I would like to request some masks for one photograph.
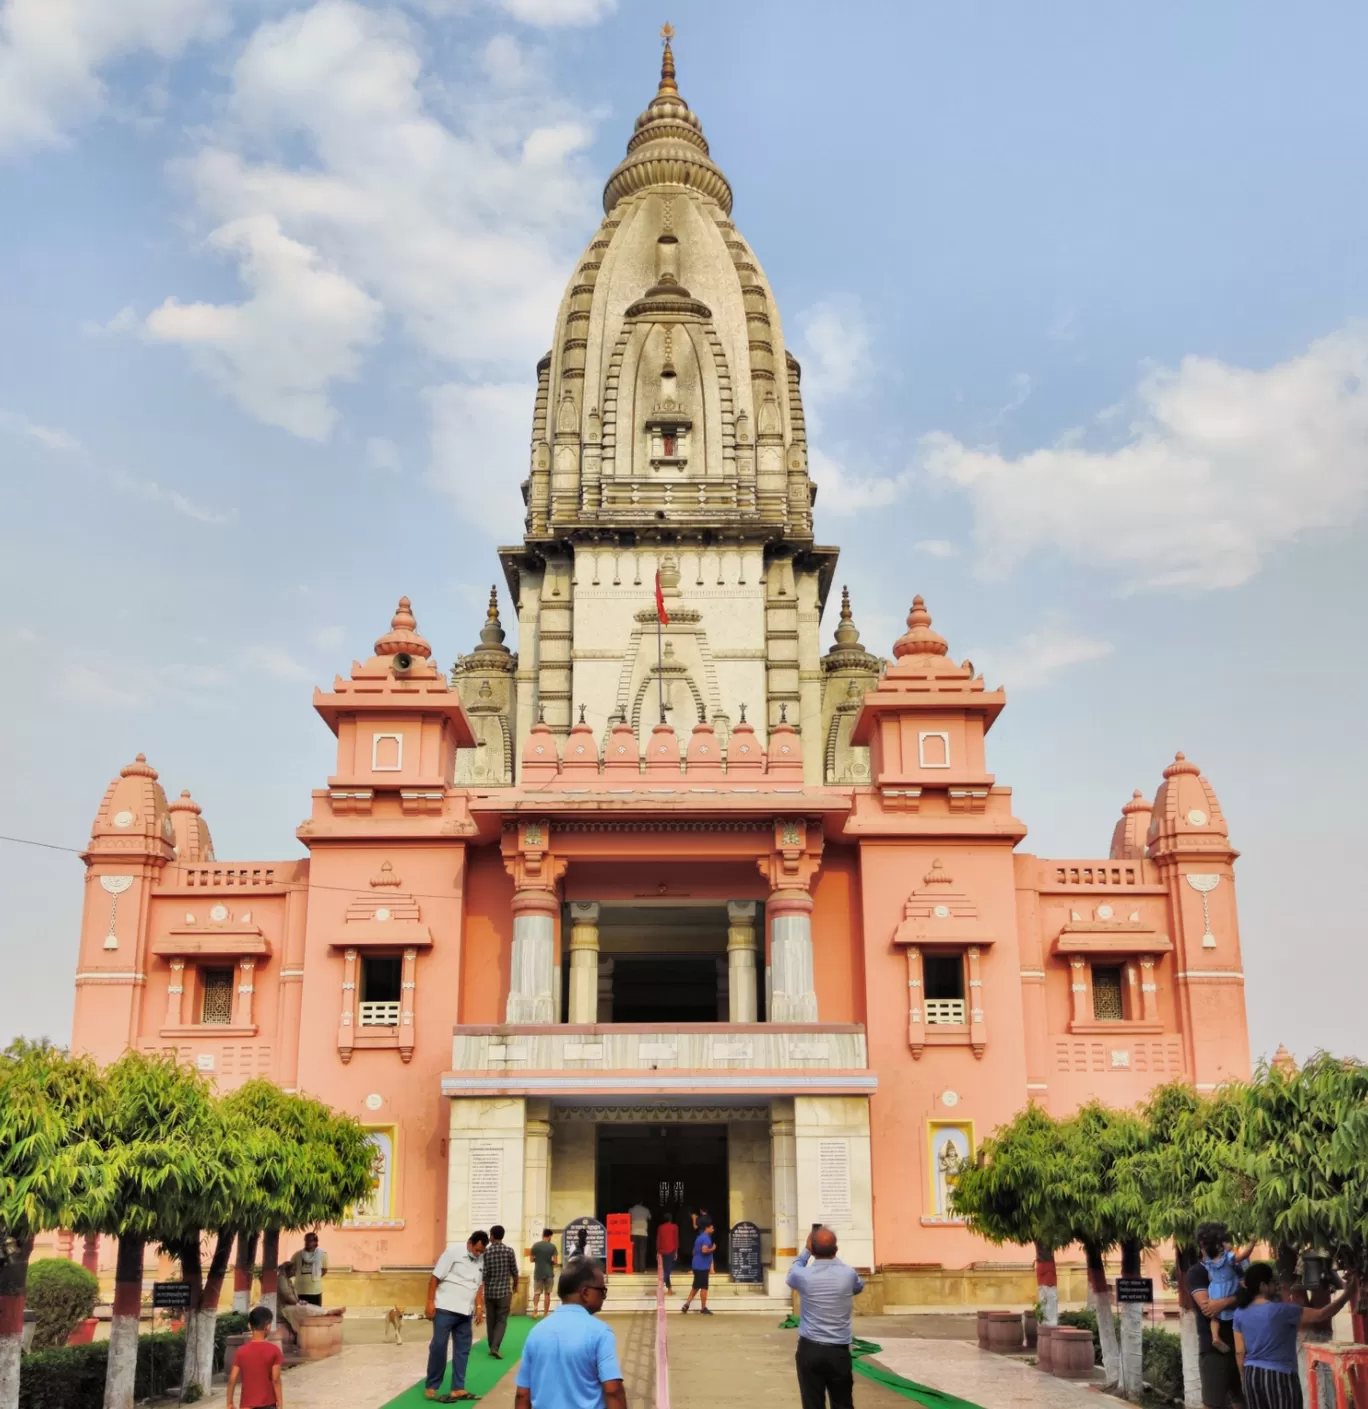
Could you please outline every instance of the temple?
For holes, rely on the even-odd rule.
[[[219,860],[200,806],[184,791],[173,802],[141,754],[110,783],[90,833],[73,1045],[107,1062],[128,1048],[174,1052],[227,1089],[257,1075],[325,1099],[367,1125],[384,1159],[372,1198],[324,1238],[333,1266],[371,1275],[422,1266],[472,1228],[502,1221],[523,1249],[551,1227],[645,1203],[712,1209],[725,1266],[734,1225],[758,1229],[761,1266],[782,1269],[817,1221],[837,1229],[844,1258],[885,1280],[914,1267],[959,1270],[1004,1257],[967,1233],[949,1202],[958,1169],[981,1138],[1031,1100],[1061,1114],[1094,1097],[1122,1106],[1175,1077],[1206,1091],[1249,1070],[1231,842],[1213,787],[1180,752],[1164,770],[1152,803],[1135,791],[1098,858],[1045,859],[1020,849],[1028,831],[987,765],[986,736],[1008,701],[951,650],[919,596],[886,660],[862,642],[847,594],[835,595],[837,549],[817,543],[800,374],[761,264],[732,221],[732,191],[679,88],[668,41],[659,83],[604,191],[604,217],[570,278],[533,391],[523,539],[499,552],[507,596],[493,591],[479,643],[444,670],[405,598],[369,656],[312,698],[337,743],[336,771],[314,793],[290,860]],[[500,600],[517,613],[518,652],[506,645]],[[825,651],[820,623],[830,605],[837,624]]]

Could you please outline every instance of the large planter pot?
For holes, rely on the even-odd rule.
[[[1066,1327],[1056,1327],[1050,1339],[1051,1372],[1057,1377],[1066,1379],[1087,1380],[1092,1378],[1095,1361],[1092,1334],[1089,1330]]]
[[[978,1310],[976,1318],[977,1340],[980,1349],[988,1350],[988,1318],[995,1313],[985,1310]]]
[[[1030,1350],[1037,1348],[1038,1338],[1038,1323],[1036,1314],[1034,1310],[1028,1310],[1023,1315],[1023,1322],[1026,1348]]]
[[[1053,1325],[1043,1324],[1038,1327],[1036,1344],[1037,1360],[1037,1365],[1040,1370],[1050,1372],[1052,1368],[1051,1358],[1053,1336],[1059,1327]]]
[[[1024,1347],[1023,1321],[1020,1313],[1004,1312],[989,1312],[987,1323],[987,1349],[992,1352],[1002,1354],[1020,1352]]]
[[[86,1319],[70,1332],[66,1344],[70,1346],[84,1345],[93,1343],[96,1329],[99,1323],[97,1318],[92,1317]]]

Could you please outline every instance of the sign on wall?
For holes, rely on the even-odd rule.
[[[472,1141],[469,1150],[469,1208],[472,1227],[486,1229],[502,1221],[503,1185],[503,1145],[494,1142]]]
[[[1118,1304],[1152,1304],[1154,1300],[1153,1278],[1118,1277],[1116,1281],[1116,1297]]]
[[[588,1231],[583,1254],[606,1264],[607,1256],[607,1239],[605,1225],[591,1217],[580,1217],[570,1222],[564,1229],[562,1251],[563,1263],[578,1255],[578,1234],[581,1229]]]
[[[187,1281],[171,1281],[169,1282],[154,1282],[152,1289],[152,1304],[155,1309],[188,1311],[191,1305],[191,1287]]]
[[[728,1253],[728,1269],[731,1281],[736,1283],[759,1284],[762,1280],[760,1229],[753,1222],[741,1221],[733,1227],[730,1234]]]

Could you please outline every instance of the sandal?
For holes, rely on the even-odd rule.
[[[452,1403],[472,1401],[476,1400],[480,1397],[465,1389],[453,1391],[437,1400],[441,1403]]]

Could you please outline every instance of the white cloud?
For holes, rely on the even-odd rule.
[[[819,491],[818,501],[822,511],[844,516],[854,514],[866,509],[883,507],[893,503],[901,491],[899,478],[849,472],[844,465],[815,446],[809,446],[809,472]]]
[[[309,678],[310,672],[295,656],[279,647],[255,646],[244,653],[244,662],[249,668],[281,680],[296,680]]]
[[[113,63],[139,53],[151,53],[165,60],[177,57],[191,42],[216,36],[225,29],[232,0],[6,0],[0,10],[0,151],[60,143],[70,126],[99,112],[107,99],[101,71]]]
[[[401,469],[401,461],[398,449],[394,442],[384,437],[375,436],[367,439],[365,447],[366,453],[366,462],[369,468],[397,474]]]
[[[1015,690],[1030,690],[1048,685],[1063,671],[1077,665],[1104,659],[1113,653],[1114,647],[1110,642],[1072,631],[1060,617],[1048,618],[1041,628],[1026,634],[1011,646],[996,650],[971,651],[972,657],[990,678],[990,686],[1000,683]]]
[[[872,340],[867,321],[858,301],[847,295],[834,295],[816,303],[798,315],[797,324],[801,334],[800,353],[804,407],[814,432],[820,430],[823,409],[832,400],[858,394],[872,369],[871,346]]]
[[[526,24],[545,27],[564,26],[582,26],[594,24],[616,10],[618,0],[500,0],[501,8],[512,17]]]
[[[913,546],[914,550],[936,558],[947,558],[955,556],[957,550],[952,542],[942,539],[929,539],[916,541]]]
[[[145,326],[154,339],[184,343],[202,357],[211,374],[244,408],[259,419],[307,439],[326,440],[337,418],[326,391],[332,378],[354,378],[360,365],[360,348],[377,340],[382,316],[380,305],[344,276],[323,266],[317,252],[284,235],[271,215],[255,215],[232,221],[212,233],[210,245],[240,255],[242,277],[253,295],[242,304],[182,304],[171,297],[149,315]]]
[[[0,411],[0,427],[4,428],[38,441],[51,451],[62,453],[79,454],[83,451],[82,443],[67,431],[43,425],[16,413]]]
[[[432,464],[428,480],[452,498],[461,514],[494,536],[515,536],[525,514],[517,486],[527,473],[531,422],[527,386],[520,382],[497,385],[452,384],[431,388],[426,393],[432,417]]]
[[[1251,578],[1271,551],[1311,530],[1348,522],[1361,512],[1368,489],[1368,325],[1352,324],[1265,371],[1234,367],[1211,358],[1188,356],[1176,369],[1156,368],[1146,374],[1135,391],[1134,410],[1123,441],[1108,449],[1087,450],[1076,432],[1047,447],[1009,458],[993,448],[972,449],[944,432],[925,437],[921,462],[931,474],[960,487],[970,499],[981,568],[988,576],[1002,577],[1035,552],[1058,552],[1084,565],[1117,574],[1129,588],[1194,588],[1234,587]]]
[[[166,488],[154,481],[138,479],[119,472],[114,472],[109,477],[120,490],[154,502],[168,505],[177,513],[198,522],[213,525],[230,524],[236,517],[236,512],[217,510],[198,503],[179,491]]]
[[[313,637],[314,645],[323,650],[335,650],[341,647],[345,640],[345,632],[343,627],[335,625],[320,629]]]

